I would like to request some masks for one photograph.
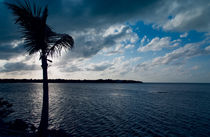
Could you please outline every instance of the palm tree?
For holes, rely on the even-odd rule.
[[[52,62],[48,59],[48,56],[55,56],[53,55],[57,53],[57,54],[61,55],[62,48],[63,49],[69,49],[73,48],[74,44],[74,41],[72,37],[66,34],[59,34],[53,31],[52,30],[46,23],[48,15],[48,10],[47,5],[43,7],[37,5],[29,0],[25,0],[22,2],[19,1],[15,3],[5,3],[12,12],[16,18],[15,17],[16,22],[15,23],[19,24],[22,33],[22,37],[25,41],[25,47],[29,54],[30,55],[34,54],[35,53],[40,53],[40,59],[42,63],[43,77],[43,101],[41,119],[40,124],[38,130],[39,135],[42,136],[47,136],[48,122],[48,109],[49,105],[48,88],[48,76],[47,72],[48,66],[48,61]]]

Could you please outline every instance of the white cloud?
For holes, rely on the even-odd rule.
[[[118,78],[122,78],[126,75],[134,72],[133,67],[141,58],[142,57],[136,57],[128,59],[127,60],[124,56],[120,56],[120,57],[113,58],[112,60],[108,61],[103,61],[95,63],[91,62],[91,60],[80,60],[75,61],[75,60],[67,63],[60,67],[62,73],[67,75],[70,74],[71,78],[75,78],[73,77],[80,78],[84,78],[84,76],[91,75],[91,79],[106,78],[111,78],[115,79]]]
[[[126,41],[131,41],[131,37],[136,34],[130,31],[126,31],[131,29],[127,26],[122,25],[118,24],[120,25],[116,25],[106,28],[94,28],[85,30],[79,33],[78,32],[74,32],[73,35],[75,38],[75,47],[70,54],[70,51],[67,58],[89,58],[99,53],[100,51],[101,53],[103,49],[107,49],[112,48],[114,53],[122,52],[121,49],[121,47],[125,45],[122,44],[128,42]],[[117,33],[116,31],[115,33],[115,29],[118,29]],[[106,31],[109,30],[108,32]]]
[[[185,31],[192,30],[196,30],[200,31],[209,32],[210,30],[209,17],[210,19],[210,5],[209,1],[208,1],[203,0],[199,2],[197,1],[188,1],[184,3],[181,1],[175,1],[172,3],[177,3],[177,4],[171,12],[170,14],[173,15],[173,18],[166,21],[162,24],[163,28],[163,29],[168,30]],[[169,7],[170,9],[170,6]]]
[[[178,42],[177,44],[177,41],[172,41],[171,43],[171,38],[169,37],[164,37],[162,38],[156,37],[152,39],[148,44],[144,46],[140,46],[138,50],[139,52],[154,51],[159,51],[163,49],[164,48],[169,48],[175,46],[177,46]],[[144,40],[146,38],[143,38],[143,42]]]
[[[190,69],[193,70],[197,70],[201,67],[200,66],[196,66],[198,65],[194,66]]]
[[[119,24],[117,25],[111,26],[106,29],[102,30],[95,30],[93,36],[94,34],[94,40],[90,41],[89,44],[89,48],[95,48],[99,50],[95,51],[97,50],[91,50],[93,51],[88,53],[92,55],[91,56],[98,54],[108,56],[116,55],[117,54],[122,54],[127,49],[132,48],[136,45],[135,44],[139,39],[139,38],[135,32],[133,32],[131,28],[127,26]],[[84,45],[87,45],[84,43],[82,43],[81,39],[78,44],[80,50],[76,50],[77,54],[81,54],[82,52],[87,52],[87,48],[86,50]],[[83,33],[82,36],[83,38],[84,37],[88,34]],[[83,47],[81,50],[80,47]],[[86,56],[89,57],[90,57],[90,55]],[[101,33],[96,33],[99,32]],[[77,36],[80,37],[81,37],[81,36]],[[79,55],[81,56],[83,55]]]
[[[103,37],[106,37],[110,35],[115,35],[121,33],[122,31],[126,26],[124,25],[118,25],[120,24],[111,26],[107,29],[105,31],[103,35]]]
[[[185,63],[186,61],[187,60],[195,56],[210,54],[210,47],[206,47],[205,49],[201,48],[202,45],[205,40],[204,41],[197,43],[191,43],[184,45],[184,46],[172,51],[172,52],[166,54],[166,55],[154,58],[152,61],[147,61],[137,65],[137,70],[140,69],[144,70],[151,69],[156,66],[165,65],[170,65],[168,64],[175,65],[181,65]]]
[[[205,49],[205,50],[210,52],[210,46],[207,46]]]
[[[147,38],[146,34],[142,39],[141,41],[141,45],[145,45],[144,44]]]
[[[104,71],[109,68],[113,65],[112,63],[102,62],[98,64],[91,64],[90,67],[86,68],[86,71]]]
[[[135,65],[132,63],[136,63],[142,58],[140,57],[136,57],[128,59],[124,59],[126,58],[122,56],[122,57],[115,58],[112,63],[113,63],[112,69],[111,69],[106,73],[110,74],[120,77],[125,75],[128,74],[133,73],[134,71],[133,66]]]
[[[11,44],[13,48],[14,48],[20,45],[24,44],[24,39],[20,40],[15,40],[10,43],[10,46]]]
[[[185,33],[180,35],[180,38],[185,38],[189,35],[188,34],[186,31]]]
[[[101,50],[98,54],[105,56],[110,56],[118,54],[120,54],[124,53],[125,48],[123,44],[117,44],[119,45],[114,45],[116,46],[106,48],[106,47]]]
[[[164,56],[163,57],[159,57],[155,58],[152,62],[152,64],[156,65],[174,63],[177,61],[185,61],[187,59],[192,58],[190,57],[201,55],[206,53],[203,52],[204,50],[200,48],[200,43],[195,43],[197,44],[187,44],[183,47],[181,47],[175,50],[170,53],[168,53]]]
[[[132,44],[129,44],[125,46],[126,49],[133,48],[136,46]]]

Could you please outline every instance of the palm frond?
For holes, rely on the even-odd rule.
[[[44,8],[42,8],[29,0],[25,0],[21,4],[21,2],[17,0],[16,3],[5,3],[15,16],[15,22],[20,25],[22,34],[22,38],[24,38],[25,42],[25,47],[28,52],[30,55],[40,51],[47,56],[49,55],[54,56],[52,55],[56,53],[60,55],[62,50],[65,49],[69,49],[73,48],[74,44],[74,41],[72,37],[66,34],[60,34],[53,32],[51,28],[46,24],[46,22],[48,15],[48,9],[46,5]]]
[[[50,49],[49,47],[48,54],[49,55],[53,56],[56,52],[59,56],[60,55],[62,50],[66,50],[71,49],[74,47],[74,41],[72,37],[70,35],[66,34],[58,34],[55,36],[54,37],[53,41],[50,41],[54,44],[53,45]],[[58,38],[55,38],[56,37]]]
[[[34,4],[32,6],[30,1],[28,0],[24,0],[24,2],[17,1],[16,3],[5,3],[15,16],[15,23],[19,24],[21,28],[22,36],[25,40],[25,47],[29,54],[32,54],[42,49],[47,49],[45,41],[47,41],[46,29],[47,27],[48,32],[50,32],[52,33],[51,29],[46,25],[46,20],[48,15],[48,11],[47,6],[43,8],[40,7]]]

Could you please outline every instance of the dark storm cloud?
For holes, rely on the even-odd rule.
[[[6,59],[7,60],[17,56],[22,55],[25,53],[25,48],[24,50],[23,45],[19,45],[15,47],[14,47],[10,44],[0,44],[0,61],[1,59],[4,60]]]
[[[29,71],[33,70],[37,70],[40,68],[38,66],[34,65],[29,65],[24,63],[18,62],[16,63],[8,63],[3,66],[3,69],[0,70],[0,72],[9,72],[20,71],[24,71],[31,70]]]
[[[146,1],[140,0],[131,0],[133,1],[125,0],[117,0],[113,1],[109,0],[99,0],[101,1],[95,0],[51,0],[43,1],[39,0],[36,2],[44,5],[48,2],[49,9],[49,13],[48,24],[58,32],[70,32],[74,30],[77,32],[83,31],[86,28],[95,28],[97,32],[102,30],[101,29],[107,28],[111,24],[118,23],[122,21],[125,21],[131,17],[130,14],[137,14],[142,11],[147,7],[157,2],[157,0],[150,0]],[[1,51],[0,59],[7,59],[13,56],[17,53],[21,53],[19,47],[17,48],[8,47],[2,43],[8,43],[15,39],[20,39],[20,34],[18,29],[18,25],[14,24],[14,17],[4,4],[0,1],[0,16],[1,20],[0,25],[0,53]],[[89,50],[80,50],[82,51],[86,51],[81,53],[84,57],[88,57],[101,50],[104,47],[94,45],[94,49],[91,44],[95,44],[94,42],[88,41],[85,44],[85,48]],[[102,45],[106,44],[110,44],[111,47],[114,41],[107,38],[105,39],[98,39],[97,41],[101,40],[104,42]],[[7,2],[11,2],[13,0],[4,0]],[[80,41],[85,39],[80,37]],[[77,45],[80,43],[78,42],[75,44]]]
[[[88,28],[95,28],[96,34],[102,30],[105,29],[114,24],[123,24],[127,22],[134,21],[142,20],[142,21],[156,24],[162,27],[166,30],[185,31],[193,30],[204,31],[210,31],[210,4],[209,0],[188,0],[184,1],[180,0],[167,1],[161,0],[46,0],[44,1],[40,0],[36,0],[43,5],[48,4],[49,9],[49,13],[48,24],[57,31],[63,33],[63,32],[71,34],[80,33]],[[14,49],[4,47],[3,43],[10,42],[15,39],[20,39],[20,33],[18,33],[18,26],[14,24],[14,18],[11,13],[3,3],[4,2],[0,2],[0,48],[1,52],[0,59],[6,59],[16,54],[12,54]],[[89,57],[97,53],[104,47],[113,46],[115,42],[113,37],[106,38],[98,37],[93,41],[84,41],[87,35],[76,38],[75,46],[78,47],[75,53],[79,54],[84,57]],[[6,53],[9,49],[11,50],[11,55]],[[170,15],[171,19],[168,18]]]
[[[140,20],[145,21],[156,24],[162,26],[166,29],[171,30],[175,29],[180,30],[195,29],[205,31],[206,28],[209,28],[209,17],[210,9],[209,0],[202,0],[198,1],[192,0],[188,0],[184,1],[180,0],[167,1],[161,0],[44,0],[46,1],[37,0],[36,2],[44,5],[48,3],[49,7],[49,14],[48,23],[56,30],[60,32],[68,32],[74,30],[80,31],[85,28],[89,28],[94,27],[94,28],[108,26],[112,24],[119,23],[124,23],[128,21],[135,20]],[[5,35],[1,36],[0,40],[4,39],[8,39],[17,36],[15,32],[10,11],[5,8],[7,7],[0,2],[0,17],[4,19],[0,25],[3,29],[0,30],[0,33]],[[170,15],[175,22],[179,16],[183,16],[182,20],[180,20],[181,24],[179,25],[174,24],[173,21],[168,19]],[[194,14],[195,16],[191,16]]]
[[[14,19],[11,15],[9,11],[5,5],[4,6],[3,2],[0,2],[0,21],[1,19],[0,24],[0,46],[3,43],[8,42],[12,40],[17,39],[18,37],[17,27],[15,26],[13,20],[14,22],[13,18]]]
[[[66,27],[72,30],[78,30],[90,27],[94,27],[94,28],[107,26],[108,25],[118,23],[123,23],[129,21],[136,21],[141,20],[147,22],[156,24],[162,27],[167,30],[172,30],[185,31],[192,30],[205,31],[209,31],[210,27],[209,19],[210,17],[210,4],[209,0],[198,0],[200,1],[192,0],[175,0],[171,1],[157,0],[65,0],[55,1],[51,2],[50,0],[49,5],[51,14],[51,18],[49,18],[49,22],[53,24],[51,25],[60,31],[67,31]],[[180,22],[180,25],[175,23]],[[170,15],[171,19],[168,19]]]
[[[131,0],[133,1],[127,0],[59,0],[61,1],[57,1],[49,2],[49,7],[51,15],[50,16],[49,21],[52,25],[54,27],[60,31],[66,31],[66,28],[70,28],[72,30],[76,29],[74,30],[82,29],[90,27],[103,27],[112,24],[126,21],[137,16],[145,10],[150,7],[157,3],[158,3],[159,0]]]

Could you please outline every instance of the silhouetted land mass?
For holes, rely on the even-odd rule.
[[[91,80],[74,80],[58,79],[50,79],[49,78],[48,83],[143,83],[142,81],[126,80],[117,80],[107,79],[103,80],[105,79]],[[44,80],[38,79],[0,79],[0,83],[42,83],[43,81]]]

